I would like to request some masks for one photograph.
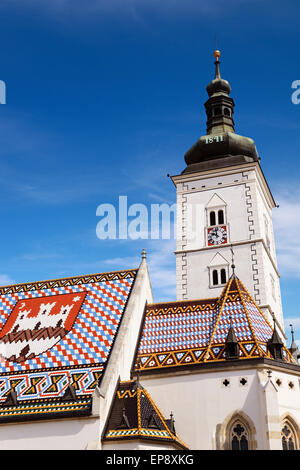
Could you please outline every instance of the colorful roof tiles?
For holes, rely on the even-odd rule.
[[[273,333],[272,327],[239,279],[234,274],[228,281],[219,298],[148,305],[145,312],[144,324],[138,350],[139,370],[156,370],[181,366],[199,365],[205,363],[226,361],[226,339],[231,324],[239,345],[239,359],[260,358],[272,358],[268,349],[267,344]],[[282,359],[286,362],[295,363],[289,351],[284,346]]]
[[[38,413],[39,406],[43,408],[44,414],[57,413],[63,408],[67,412],[80,408],[79,403],[70,408],[70,403],[66,405],[59,402],[70,384],[74,387],[76,398],[81,400],[84,412],[90,408],[90,398],[103,372],[129,296],[138,270],[128,270],[31,283],[0,287],[0,420],[9,415],[27,416]],[[2,407],[12,389],[16,392],[18,405],[9,410]],[[53,405],[44,405],[49,399]]]

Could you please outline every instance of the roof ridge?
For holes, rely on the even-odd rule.
[[[169,428],[166,423],[166,419],[164,415],[160,410],[153,400],[150,394],[147,390],[148,389],[143,389],[144,394],[146,395],[152,406],[154,410],[158,415],[164,426],[166,430],[170,435],[173,440],[177,441],[182,445],[184,445],[187,449],[187,445],[175,434],[173,434]]]
[[[245,291],[245,292],[251,299],[261,315],[273,332],[274,329],[263,312],[257,304],[255,300],[251,295],[247,289],[244,285],[242,281],[238,278],[239,283],[240,283]],[[294,359],[292,355],[286,346],[283,343],[283,347],[288,356],[294,361]],[[263,350],[260,347],[258,341],[257,344],[258,350],[263,352],[263,354],[265,354]],[[244,301],[242,298],[242,302]]]
[[[61,281],[75,280],[89,277],[102,276],[113,274],[126,273],[130,273],[137,272],[139,268],[134,268],[130,269],[126,269],[122,270],[122,269],[114,271],[110,271],[95,273],[79,275],[75,275],[67,277],[56,278],[52,279],[44,279],[35,281],[31,281],[11,284],[5,285],[1,285],[0,288],[0,292],[1,294],[1,290],[16,287],[29,286],[33,286],[38,284],[51,283]]]
[[[211,301],[213,300],[218,301],[219,297],[219,296],[215,297],[203,298],[180,300],[170,301],[147,304],[146,307],[147,308],[160,305],[177,304],[175,303],[181,304],[185,304],[195,302],[200,302]]]
[[[233,278],[231,276],[228,281],[221,294],[217,303],[218,304],[221,300],[223,295],[223,300],[218,314],[215,323],[206,351],[204,354],[203,362],[206,362],[207,360],[208,355],[211,350],[212,343],[220,318],[227,296],[230,287],[232,283]]]
[[[260,347],[253,328],[251,320],[250,320],[245,302],[241,292],[239,282],[237,282],[236,285],[241,298],[241,302],[246,315],[247,320],[249,325],[249,327],[253,336],[254,342],[259,353],[260,356],[262,352],[262,351]],[[247,290],[246,293],[250,296],[251,300],[252,298],[248,292]],[[246,288],[242,285],[244,289]],[[238,281],[240,280],[237,277]]]

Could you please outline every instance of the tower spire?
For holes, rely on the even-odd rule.
[[[290,352],[297,361],[300,357],[300,352],[298,347],[295,341],[294,336],[294,332],[293,325],[291,324],[289,325],[291,328],[292,342],[290,347],[289,350]]]
[[[219,168],[256,161],[260,160],[253,140],[235,133],[235,126],[233,118],[235,104],[233,100],[230,96],[231,88],[229,82],[221,77],[220,66],[220,59],[221,53],[217,46],[213,53],[215,68],[214,73],[214,77],[206,88],[209,97],[205,104],[205,108],[207,117],[206,126],[206,135],[201,136],[198,140],[185,154],[185,160],[187,167],[183,173]]]
[[[282,352],[283,348],[283,343],[278,333],[276,326],[276,320],[275,315],[273,312],[272,314],[274,326],[273,324],[273,333],[271,338],[269,339],[268,344],[268,348],[272,355],[274,359],[278,359],[282,360],[283,358]]]
[[[217,134],[221,132],[234,132],[234,127],[233,114],[234,104],[233,100],[229,95],[231,91],[231,88],[227,80],[222,79],[220,71],[220,63],[219,58],[222,54],[217,48],[212,55],[215,57],[215,77],[209,84],[206,89],[209,96],[209,100],[205,104],[207,116],[207,134]]]

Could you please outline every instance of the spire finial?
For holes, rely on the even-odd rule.
[[[232,258],[232,262],[231,266],[232,270],[232,276],[235,277],[235,271],[234,256],[234,252],[232,246],[232,244],[230,249],[231,249]]]
[[[170,419],[168,420],[169,424],[169,427],[172,433],[175,434],[176,434],[175,427],[175,421],[174,416],[172,410],[170,414]]]
[[[216,70],[215,68],[215,79],[221,79],[220,70],[219,64],[220,66],[219,58],[221,54],[219,50],[217,49],[216,49],[213,54],[216,60],[215,61]]]
[[[213,54],[214,58],[215,56],[216,62],[219,62],[219,58],[221,54],[219,50],[217,49],[216,49]]]
[[[293,325],[291,324],[289,325],[291,328],[292,342],[294,342],[294,332]]]
[[[142,255],[142,259],[146,259],[146,257],[147,253],[145,249],[143,249],[141,255]]]
[[[136,361],[135,369],[136,373],[136,378],[134,382],[134,389],[141,388],[143,388],[140,383],[140,374],[141,360],[139,356]]]

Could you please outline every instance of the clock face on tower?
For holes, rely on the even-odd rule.
[[[227,243],[227,233],[226,226],[217,226],[210,229],[208,229],[208,235],[207,237],[208,241],[208,245],[212,246],[213,245],[218,245],[222,244]]]

